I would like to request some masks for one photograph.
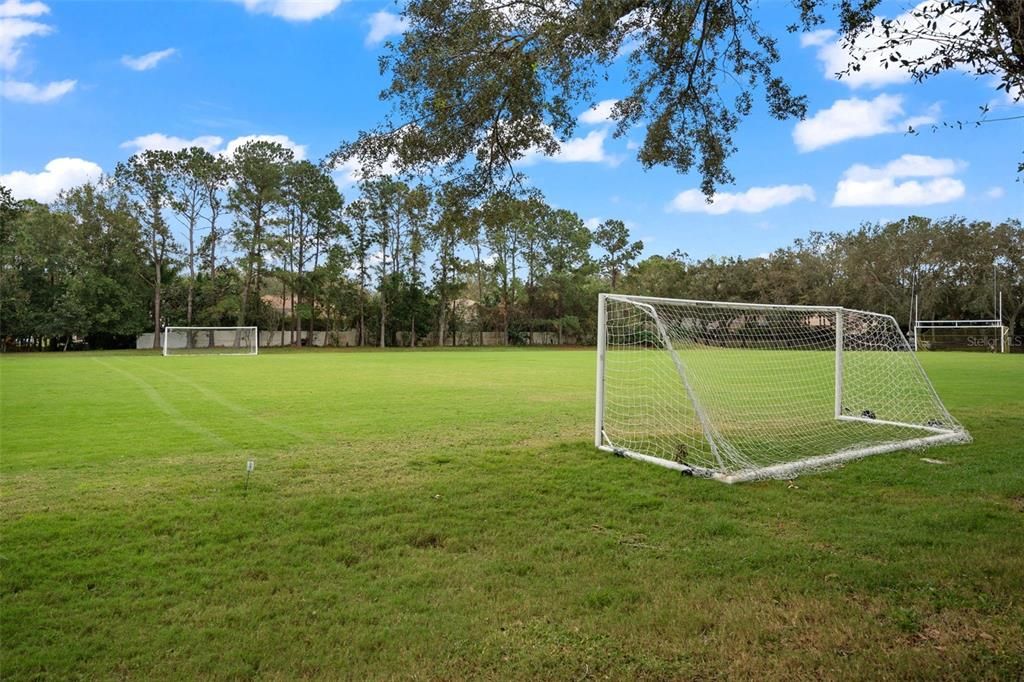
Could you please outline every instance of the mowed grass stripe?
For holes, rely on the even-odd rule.
[[[221,447],[233,447],[232,443],[201,425],[194,420],[184,416],[181,411],[170,402],[158,389],[141,377],[126,368],[94,357],[93,361],[120,374],[137,387],[143,394],[147,400],[177,426],[184,430],[206,439]]]
[[[255,414],[238,403],[228,399],[209,387],[187,378],[183,375],[154,366],[148,365],[148,369],[174,381],[185,385],[199,394],[204,400],[224,408],[231,412],[244,418],[256,422],[259,426],[278,431],[294,438],[306,441],[310,441],[312,437],[308,434],[268,418]]]

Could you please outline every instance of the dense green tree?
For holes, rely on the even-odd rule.
[[[73,339],[86,339],[98,347],[129,341],[149,326],[149,288],[141,275],[147,270],[144,246],[134,212],[126,204],[122,194],[110,190],[108,186],[87,184],[63,193],[52,208],[33,201],[4,201],[0,191],[0,274],[1,278],[0,333],[14,343],[23,344],[30,339],[36,348],[67,348]]]
[[[256,140],[241,145],[235,150],[229,167],[232,184],[228,191],[228,206],[234,215],[233,239],[241,254],[240,262],[243,272],[243,280],[238,325],[257,320],[263,305],[261,296],[263,275],[266,267],[266,254],[273,236],[272,230],[281,223],[281,201],[286,167],[293,159],[293,152],[276,142]]]
[[[366,312],[368,300],[371,269],[371,253],[374,241],[367,202],[362,198],[350,203],[346,208],[346,215],[351,229],[350,248],[351,258],[355,273],[358,317],[358,343],[360,347],[367,345],[367,337]]]
[[[132,338],[146,328],[148,320],[148,307],[145,282],[141,275],[146,271],[146,247],[139,224],[122,195],[104,186],[86,184],[63,193],[54,208],[72,229],[70,240],[75,250],[74,293],[77,309],[84,311],[84,316],[74,333],[93,341],[95,345],[109,345],[119,338]],[[165,272],[162,278],[166,282],[170,273]]]
[[[388,284],[398,270],[404,221],[403,204],[409,187],[404,183],[385,176],[364,181],[359,187],[366,204],[366,214],[377,249],[376,253],[370,256],[376,260],[378,305],[378,345],[382,348],[386,346],[387,335],[388,293],[395,288]]]
[[[541,280],[538,296],[548,319],[552,321],[557,332],[559,345],[564,343],[566,331],[582,331],[581,320],[590,315],[590,310],[595,308],[589,285],[597,266],[588,253],[592,242],[592,235],[578,215],[565,209],[547,211],[539,226],[545,246],[544,261],[545,273]]]
[[[219,198],[217,191],[211,191],[211,183],[223,176],[218,167],[223,163],[203,148],[191,147],[163,157],[171,165],[167,170],[167,180],[170,197],[170,206],[185,231],[185,264],[188,271],[185,324],[192,327],[196,280],[198,272],[201,242],[199,232],[204,212],[209,211],[211,256],[215,259],[216,245],[216,218],[211,212],[219,212],[219,206],[211,207],[211,200],[216,204]],[[215,265],[211,265],[211,272],[215,272]]]
[[[322,168],[307,161],[297,161],[287,166],[283,183],[281,199],[286,216],[282,238],[278,240],[279,252],[283,259],[285,280],[291,291],[292,311],[305,304],[312,325],[315,291],[310,285],[309,269],[316,270],[322,250],[326,250],[342,231],[341,213],[343,209],[343,199],[332,179]],[[299,343],[303,333],[300,315],[293,312],[292,344]]]
[[[470,198],[461,186],[448,182],[442,188],[438,198],[438,210],[435,220],[428,226],[437,249],[433,265],[434,283],[434,294],[437,299],[437,344],[444,347],[447,342],[450,322],[455,319],[453,307],[458,293],[465,285],[464,276],[466,268],[465,260],[459,256],[460,248],[470,240],[470,235],[477,230],[470,211]]]
[[[153,349],[161,348],[163,278],[165,269],[178,251],[178,247],[166,222],[164,211],[169,207],[172,197],[168,179],[174,167],[174,157],[171,152],[146,150],[129,158],[127,162],[118,164],[113,177],[126,198],[126,204],[135,214],[142,228],[153,277],[151,283],[153,294],[152,312],[154,329]]]
[[[598,262],[603,272],[609,277],[611,290],[615,291],[620,274],[630,267],[643,250],[644,246],[642,241],[630,241],[629,231],[621,220],[610,219],[602,222],[594,232],[593,239],[594,243],[606,253]]]
[[[669,256],[654,255],[639,262],[626,272],[622,282],[621,291],[628,294],[673,298],[682,297],[691,290],[686,254],[675,253]]]
[[[423,276],[424,272],[423,257],[431,235],[429,229],[432,197],[425,187],[412,188],[404,182],[385,176],[366,179],[360,186],[362,200],[365,204],[365,217],[377,249],[370,257],[376,262],[378,309],[378,346],[383,347],[396,336],[400,324],[404,328],[406,324],[391,320],[391,306],[396,298],[412,295],[421,298],[424,294]],[[411,335],[415,336],[415,317],[407,319]],[[417,289],[415,294],[405,290],[410,287]]]
[[[427,251],[433,246],[433,233],[430,227],[432,223],[433,198],[426,186],[420,185],[410,191],[405,201],[404,212],[407,218],[407,246],[408,256],[406,274],[406,290],[405,295],[409,326],[409,346],[414,347],[417,341],[417,319],[422,323],[430,318],[430,307],[427,300],[424,259]]]
[[[217,154],[209,157],[197,157],[203,162],[192,166],[191,171],[201,181],[208,211],[207,215],[208,229],[206,236],[201,242],[200,249],[205,268],[209,273],[211,279],[216,279],[218,266],[218,248],[221,244],[223,233],[218,221],[226,209],[225,192],[228,186],[231,168],[229,161]]]
[[[499,314],[501,321],[502,342],[505,346],[510,343],[509,333],[513,312],[513,308],[516,304],[516,284],[517,262],[521,255],[523,236],[523,228],[526,221],[523,216],[525,202],[507,192],[497,192],[488,197],[481,208],[480,213],[482,219],[484,243],[492,255],[491,268],[499,288]]]
[[[23,209],[23,205],[15,200],[9,188],[0,184],[0,337],[6,336],[10,327],[10,320],[23,313],[21,307],[24,302],[24,291],[21,285],[19,272],[16,259],[17,251],[18,219]]]

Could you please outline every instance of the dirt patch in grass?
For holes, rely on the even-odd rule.
[[[412,547],[421,549],[440,548],[444,547],[445,543],[445,537],[439,533],[430,531],[421,531],[411,535],[408,540],[408,544]]]

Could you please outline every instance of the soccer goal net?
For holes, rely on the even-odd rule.
[[[899,449],[970,440],[969,434],[946,410],[892,316],[833,307],[725,303],[602,294],[599,298],[598,364],[595,444],[601,449],[697,475],[733,482],[767,478],[788,478],[806,469],[825,468],[853,459]]]
[[[921,320],[916,323],[914,329],[914,347],[915,351],[944,350],[995,352],[1006,352],[1008,329],[1000,320]]]
[[[204,354],[219,355],[258,355],[259,335],[257,327],[175,327],[169,326],[164,329],[163,344],[163,355],[200,355]]]

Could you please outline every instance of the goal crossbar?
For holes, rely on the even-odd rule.
[[[920,320],[914,325],[919,328],[946,328],[969,327],[998,327],[1003,326],[1002,320],[992,319],[990,320]]]
[[[826,468],[878,453],[970,440],[969,434],[947,411],[892,316],[834,306],[796,306],[601,294],[599,298],[595,445],[602,450],[687,473],[731,483],[766,478],[791,477],[804,470]]]

